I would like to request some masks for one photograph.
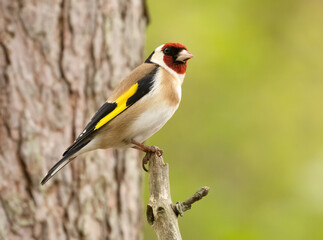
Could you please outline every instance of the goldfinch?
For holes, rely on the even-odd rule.
[[[103,104],[71,146],[70,145],[64,153],[62,159],[53,166],[41,182],[42,186],[61,169],[72,160],[79,155],[96,149],[117,148],[134,148],[146,152],[146,156],[143,161],[143,168],[147,161],[147,154],[155,153],[160,156],[162,155],[162,150],[154,146],[147,146],[142,143],[159,130],[169,120],[177,109],[181,99],[181,87],[186,73],[187,61],[194,56],[188,51],[185,46],[179,43],[166,43],[156,48],[143,64],[134,69],[114,90],[108,100]]]

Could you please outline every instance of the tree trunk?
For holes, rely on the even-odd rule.
[[[111,91],[127,73],[142,62],[146,20],[145,3],[141,0],[98,0],[94,1],[50,0],[44,1],[0,0],[0,105],[1,109],[0,128],[0,239],[137,239],[141,237],[142,223],[142,174],[139,153],[135,150],[98,150],[79,157],[67,166],[44,186],[39,185],[41,180],[52,165],[60,159],[61,155],[83,129],[92,116],[109,95]]]

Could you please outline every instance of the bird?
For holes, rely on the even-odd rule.
[[[41,182],[42,186],[67,164],[81,154],[97,149],[116,148],[132,148],[137,149],[146,153],[141,164],[146,172],[147,170],[145,167],[151,154],[156,154],[161,157],[163,150],[155,146],[148,146],[143,143],[163,127],[166,122],[171,118],[179,106],[181,98],[181,87],[183,83],[187,67],[187,61],[194,57],[182,43],[171,42],[173,43],[166,43],[156,48],[143,63],[134,69],[129,75],[125,77],[113,91],[107,100],[94,115],[81,133],[71,145],[67,148],[62,157],[48,172]]]

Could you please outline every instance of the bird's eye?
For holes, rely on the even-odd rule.
[[[171,52],[169,47],[166,47],[163,51],[163,53],[167,55],[167,54],[171,54],[169,53]]]

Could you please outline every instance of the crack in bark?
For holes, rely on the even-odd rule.
[[[24,8],[23,1],[21,0],[16,1],[18,2],[18,20],[21,26],[24,33],[25,33],[26,37],[30,38],[33,42],[34,41],[36,40],[30,35],[28,30],[23,19],[22,18],[22,14],[23,6]]]
[[[95,55],[95,50],[94,44],[95,36],[97,29],[97,19],[98,18],[94,17],[94,29],[92,35],[91,33],[90,48],[90,58],[91,56],[90,62],[92,69],[92,73],[89,77],[92,81],[91,80],[92,84],[90,84],[92,95],[94,98],[95,96],[95,89],[94,91],[95,86],[94,79],[97,72],[97,69]],[[98,15],[97,14],[96,10],[97,8],[97,6],[96,5],[94,16]],[[87,97],[87,94],[84,95]]]
[[[6,62],[6,66],[10,65],[11,63],[9,55],[9,51],[6,46],[1,40],[0,38],[0,45],[3,50]]]
[[[68,13],[70,13],[72,8],[71,5],[71,1],[69,0],[63,0],[61,1],[66,1],[66,10],[67,8],[66,13],[67,11],[66,17],[66,21],[68,29],[71,35],[71,41],[72,41],[74,34],[74,29],[72,24],[70,14]]]
[[[94,20],[94,27],[93,31],[91,35],[90,48],[90,53],[91,61],[93,69],[93,76],[91,77],[94,77],[97,70],[95,55],[95,51],[94,42],[97,29],[97,11],[97,6],[95,7]]]
[[[11,140],[15,141],[15,138],[14,140],[11,132],[11,129],[9,125],[6,121],[3,121],[3,125],[6,131],[8,136]]]
[[[114,69],[111,58],[108,44],[107,43],[107,35],[109,34],[106,30],[106,22],[109,21],[110,21],[108,16],[107,16],[102,13],[103,24],[102,25],[103,41],[102,45],[101,64],[103,63],[104,59],[106,59],[106,62],[108,66],[110,72],[110,76],[115,76]],[[108,81],[107,85],[110,90],[112,90],[113,89],[112,82],[113,81]]]
[[[71,138],[72,141],[70,142],[74,142],[74,141],[77,137],[76,124],[76,120],[77,98],[74,93],[71,96],[71,103],[72,113],[72,117]]]
[[[119,160],[116,163],[114,171],[115,171],[115,176],[117,187],[117,209],[119,214],[120,214],[122,209],[121,202],[121,195],[120,188],[122,180],[124,176],[123,155],[122,158],[120,156],[122,155],[118,152],[121,150],[114,150],[115,158]],[[119,169],[120,167],[121,164],[121,169]]]
[[[115,156],[116,160],[117,159],[114,171],[115,171],[116,189],[116,194],[117,210],[119,215],[121,214],[122,210],[122,204],[121,197],[122,199],[121,192],[121,187],[124,177],[125,172],[124,157],[124,150],[114,150]],[[122,226],[121,224],[119,228],[121,238],[122,240],[124,235]],[[119,151],[123,151],[121,155]]]
[[[66,84],[67,87],[70,94],[72,94],[72,88],[71,84],[66,77],[64,69],[63,62],[65,46],[65,32],[64,34],[65,26],[65,22],[64,18],[65,10],[66,7],[65,0],[62,0],[60,6],[60,12],[61,14],[59,15],[58,24],[60,36],[59,43],[60,47],[59,48],[59,52],[58,65],[60,74],[62,79]]]
[[[68,213],[67,208],[64,208],[63,219],[64,219],[63,222],[62,227],[67,240],[71,239],[70,238],[68,230],[66,225],[69,221],[68,222],[69,217],[68,219]]]
[[[31,199],[36,205],[36,201],[33,195],[32,188],[33,188],[33,184],[32,179],[28,171],[28,166],[25,161],[24,158],[21,153],[23,140],[24,140],[22,134],[22,126],[23,126],[20,122],[18,130],[19,132],[19,138],[17,144],[17,158],[21,166],[21,170],[26,180],[26,184],[25,187],[26,191]]]
[[[112,227],[109,220],[108,214],[105,214],[105,220],[106,226],[107,236],[109,236],[112,230]]]
[[[1,92],[2,93],[3,90],[4,92],[6,88],[5,88],[9,83],[9,78],[7,70],[9,65],[11,65],[10,56],[9,51],[6,46],[2,41],[0,41],[0,45],[3,50],[4,57],[6,62],[5,65],[3,72],[4,82],[5,80],[5,86],[1,86]],[[7,93],[7,99],[9,99],[8,94],[10,93]],[[3,98],[3,95],[1,93],[1,99]]]

